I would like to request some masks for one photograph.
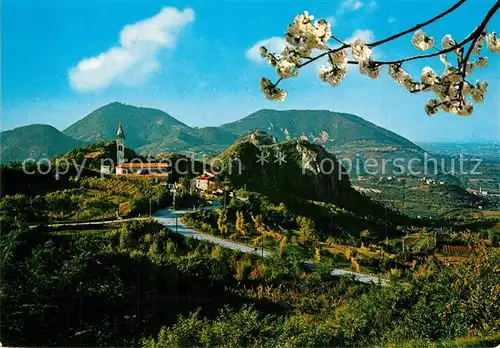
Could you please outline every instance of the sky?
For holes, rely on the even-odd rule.
[[[411,94],[391,80],[384,69],[378,80],[372,80],[352,67],[341,86],[332,87],[318,79],[317,72],[321,64],[316,62],[301,70],[297,78],[284,80],[279,86],[289,91],[284,103],[266,100],[260,90],[260,78],[264,76],[276,81],[276,72],[255,53],[263,42],[271,49],[280,49],[287,26],[296,15],[306,10],[317,18],[326,18],[331,24],[334,35],[344,40],[360,37],[368,41],[384,38],[426,20],[451,6],[457,0],[331,0],[313,1],[277,0],[174,1],[90,0],[2,0],[1,5],[1,73],[2,131],[33,123],[49,124],[62,130],[97,108],[113,101],[161,109],[190,126],[218,125],[236,120],[262,108],[287,109],[324,109],[355,114],[415,141],[479,141],[500,139],[500,56],[483,49],[489,59],[489,66],[474,73],[470,80],[485,80],[490,84],[484,103],[476,105],[472,117],[461,117],[441,112],[430,118],[424,113],[424,104],[433,94]],[[439,44],[443,36],[449,33],[459,41],[477,27],[494,0],[469,0],[460,9],[424,29]],[[373,50],[376,59],[396,59],[417,54],[409,35]],[[403,67],[417,78],[423,67],[430,66],[440,73],[444,68],[437,57],[408,63]],[[488,29],[500,31],[500,14],[496,14]]]

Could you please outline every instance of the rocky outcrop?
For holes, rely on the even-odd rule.
[[[291,195],[319,201],[335,202],[343,197],[351,195],[353,191],[347,175],[334,156],[326,151],[321,145],[313,144],[303,140],[289,140],[277,143],[276,138],[262,131],[258,131],[243,137],[220,155],[214,162],[220,166],[224,180],[228,180],[237,188],[246,186],[248,190],[270,194]]]

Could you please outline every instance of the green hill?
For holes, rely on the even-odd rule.
[[[222,163],[225,177],[237,188],[246,186],[247,190],[271,194],[287,194],[309,199],[327,202],[336,202],[343,197],[346,197],[353,194],[348,177],[336,160],[335,156],[327,152],[322,146],[299,140],[291,140],[279,142],[273,136],[261,131],[257,131],[239,139],[219,156],[215,163]],[[258,160],[264,153],[268,155],[262,161]]]
[[[355,235],[364,229],[368,229],[378,235],[395,231],[394,227],[408,222],[407,218],[369,199],[352,188],[347,173],[337,161],[335,156],[325,150],[321,145],[295,139],[280,142],[273,136],[261,131],[256,131],[242,137],[212,161],[213,166],[219,170],[218,182],[224,186],[245,192],[253,192],[259,194],[263,200],[278,204],[283,203],[296,214],[307,216],[314,220],[318,229],[322,230],[325,235],[331,235],[343,231],[350,231]],[[250,201],[248,209],[255,209]],[[263,157],[267,161],[260,161]]]
[[[256,112],[240,120],[217,127],[192,128],[164,112],[156,109],[137,107],[114,102],[97,109],[63,131],[64,135],[81,141],[70,146],[61,146],[60,142],[47,139],[46,145],[54,149],[50,154],[67,152],[68,148],[81,146],[83,142],[90,143],[115,140],[118,122],[122,121],[126,139],[126,146],[139,152],[155,154],[172,152],[191,151],[200,154],[217,155],[241,136],[257,130],[264,131],[276,137],[279,142],[288,139],[305,139],[311,143],[318,144],[341,159],[353,159],[357,156],[381,160],[385,159],[422,157],[423,150],[405,138],[354,115],[323,110],[291,110],[281,111],[265,109]],[[5,156],[6,161],[19,158]]]
[[[352,177],[369,174],[384,175],[398,174],[398,169],[393,161],[397,158],[404,167],[406,174],[410,166],[414,173],[423,171],[424,150],[407,139],[352,114],[340,113],[323,110],[289,110],[281,111],[264,109],[256,112],[238,121],[220,126],[221,128],[239,135],[245,134],[256,129],[266,131],[280,140],[295,138],[305,139],[312,143],[319,144],[337,157],[346,168]],[[364,164],[368,158],[376,160],[377,170],[371,162],[370,173],[365,170]],[[433,176],[434,172],[429,172],[424,175]]]
[[[157,109],[136,107],[115,102],[104,106],[96,110],[63,131],[68,136],[88,142],[94,142],[114,140],[116,136],[117,126],[120,121],[122,121],[126,139],[126,146],[133,148],[137,148],[144,145],[164,140],[170,136],[173,132],[184,129],[189,129],[189,127],[166,113]]]
[[[321,144],[327,148],[354,145],[358,148],[388,146],[395,148],[404,148],[416,151],[422,151],[422,149],[405,138],[354,115],[350,114],[333,112],[325,110],[287,110],[283,111],[263,109],[235,122],[222,125],[221,128],[238,135],[242,135],[254,130],[261,130],[272,134],[279,140],[283,140],[288,137],[295,138],[302,136],[307,137],[308,141]]]
[[[235,134],[225,130],[218,127],[205,127],[201,128],[194,128],[190,131],[192,135],[196,136],[203,140],[205,145],[224,145],[228,146],[235,142],[239,137]]]
[[[68,160],[72,163],[80,164],[87,168],[100,171],[102,160],[112,160],[115,165],[117,162],[117,149],[116,142],[112,141],[100,142],[94,144],[90,144],[82,147],[72,149],[60,157]],[[129,162],[135,159],[146,160],[140,156],[133,150],[129,148],[125,148],[125,160]],[[104,162],[104,164],[108,164],[108,162]]]
[[[89,142],[93,142],[114,139],[118,122],[122,120],[126,138],[126,145],[141,152],[157,153],[187,150],[203,152],[207,150],[220,151],[234,142],[238,137],[257,130],[268,132],[280,141],[290,138],[306,137],[309,142],[323,145],[326,149],[350,153],[353,150],[357,151],[361,149],[365,152],[373,151],[377,153],[400,151],[421,153],[422,149],[405,138],[354,115],[321,110],[260,110],[240,120],[217,127],[191,128],[162,111],[148,108],[142,108],[116,103],[112,103],[98,109],[66,129],[64,133],[69,136]]]
[[[29,158],[37,159],[63,153],[73,148],[79,147],[84,145],[83,141],[77,140],[67,136],[55,128],[49,125],[37,124],[25,126],[2,132],[0,134],[1,145],[0,150],[0,162],[5,163],[17,161],[23,161]]]

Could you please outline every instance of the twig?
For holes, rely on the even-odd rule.
[[[373,43],[368,45],[370,48],[375,47],[387,42],[391,41],[400,37],[406,35],[415,31],[436,21],[457,9],[468,0],[459,0],[458,2],[447,10],[436,16],[423,23],[414,26],[404,31],[394,35],[387,38]]]
[[[344,45],[346,45],[346,43],[339,39],[335,36],[332,35],[331,37],[336,41],[341,44]]]
[[[463,73],[466,72],[466,65],[475,44],[484,31],[488,23],[500,7],[500,0],[497,0],[494,6],[490,9],[481,23],[477,28],[462,41],[447,49],[441,50],[437,49],[437,52],[421,55],[413,56],[392,61],[375,61],[374,63],[378,66],[382,65],[397,64],[414,60],[434,57],[443,54],[451,52],[463,46],[472,41],[472,43],[467,52],[462,62],[463,66]],[[393,40],[419,29],[434,22],[452,12],[468,0],[461,0],[447,10],[425,22],[417,25],[407,30],[371,44],[368,44],[369,47],[374,47]],[[320,54],[315,57],[308,57],[309,60],[297,66],[297,70],[321,58],[330,53],[335,53],[341,51],[350,47],[350,45],[342,42],[333,36],[336,41],[340,42],[343,46],[333,49],[331,49]],[[359,64],[355,61],[348,61],[348,64]],[[275,86],[282,80],[281,78],[273,85]]]

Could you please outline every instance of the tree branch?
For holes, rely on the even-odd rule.
[[[331,49],[327,51],[322,53],[315,57],[313,57],[309,60],[308,61],[297,66],[298,69],[303,67],[320,58],[330,53],[334,53],[338,52],[342,50],[350,47],[350,45],[344,44],[340,47],[335,49]]]
[[[459,0],[458,2],[447,10],[436,16],[423,23],[414,26],[404,31],[394,35],[382,40],[372,43],[368,45],[370,48],[375,47],[403,36],[413,32],[430,24],[436,21],[457,9],[468,0]]]
[[[468,50],[462,62],[463,66],[463,73],[465,74],[467,64],[475,44],[484,31],[488,23],[499,9],[500,7],[500,0],[497,0],[495,4],[488,12],[479,26],[462,41],[447,49],[440,50],[436,48],[436,52],[428,54],[414,56],[392,61],[375,61],[374,63],[378,65],[400,64],[409,61],[434,57],[451,52],[462,47],[472,41],[471,45]],[[415,31],[442,18],[455,10],[468,0],[459,0],[458,2],[447,10],[423,23],[417,25],[400,33],[394,35],[382,40],[367,45],[370,47],[375,47]],[[349,45],[334,37],[332,38],[342,44],[340,47],[326,51],[314,57],[308,57],[307,61],[297,66],[297,70],[331,53],[335,53],[351,47]],[[348,61],[348,64],[359,64],[355,61]],[[276,86],[282,80],[281,78],[273,85]]]
[[[462,63],[464,71],[466,70],[466,65],[470,57],[475,45],[485,30],[488,23],[491,19],[498,9],[500,9],[500,0],[497,0],[496,4],[490,9],[482,23],[478,26],[474,32],[476,34],[474,39],[471,44],[471,45],[466,53],[466,54]]]

